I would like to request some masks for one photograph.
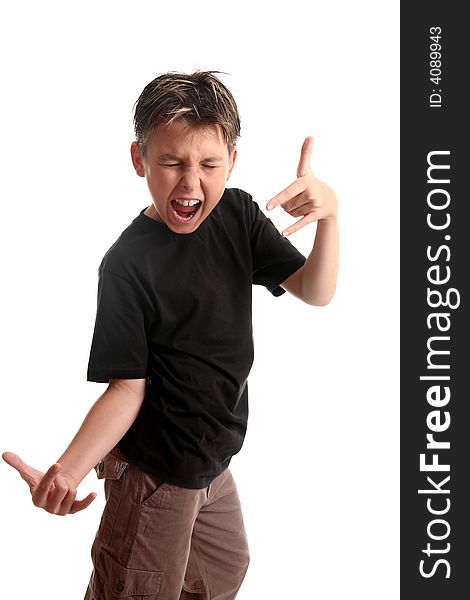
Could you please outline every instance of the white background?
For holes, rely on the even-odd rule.
[[[2,397],[0,427],[0,451],[14,451],[39,469],[46,469],[61,453],[104,386],[84,381],[94,318],[98,265],[107,247],[149,201],[145,181],[135,175],[130,160],[133,105],[145,84],[165,70],[218,69],[237,99],[242,118],[239,158],[229,185],[245,188],[264,207],[270,198],[294,180],[303,138],[315,135],[312,171],[336,190],[340,204],[341,268],[337,293],[329,307],[312,308],[287,295],[275,299],[263,288],[254,289],[255,362],[250,379],[250,421],[245,446],[231,464],[243,504],[252,560],[239,600],[300,598],[328,600],[348,598],[392,600],[398,599],[398,459],[398,391],[399,53],[399,2],[291,0],[287,3],[156,2],[86,1],[79,3],[44,1],[2,4],[0,38],[2,62],[1,123],[1,161]],[[26,485],[4,462],[0,466],[0,493],[2,597],[45,600],[81,600],[91,571],[89,551],[103,506],[103,492],[93,473],[80,486],[80,496],[96,489],[100,496],[87,511],[62,519],[33,508]],[[315,230],[313,224],[290,238],[303,253],[310,252]],[[271,217],[280,228],[290,221],[279,208]]]

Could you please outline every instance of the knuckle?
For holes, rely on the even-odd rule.
[[[60,481],[58,483],[57,481],[56,488],[57,492],[60,494],[66,493],[68,491],[68,487],[67,486],[64,482]]]
[[[301,177],[294,182],[293,189],[295,194],[301,193],[305,188],[303,177]]]

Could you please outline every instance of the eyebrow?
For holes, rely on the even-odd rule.
[[[158,157],[159,160],[168,161],[170,160],[180,162],[184,162],[182,158],[172,154],[163,154]],[[220,162],[224,159],[222,157],[214,156],[210,156],[205,158],[200,162],[209,162],[213,163],[216,162]]]

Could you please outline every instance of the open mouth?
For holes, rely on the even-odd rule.
[[[202,205],[201,201],[196,199],[192,199],[188,200],[184,199],[173,199],[170,203],[176,220],[181,223],[186,223],[190,222],[194,218],[196,214],[200,209]]]

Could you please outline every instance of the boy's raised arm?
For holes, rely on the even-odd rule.
[[[335,293],[338,270],[339,244],[337,221],[337,202],[335,192],[327,185],[314,176],[310,167],[310,161],[313,145],[313,137],[309,136],[305,139],[301,151],[301,155],[297,170],[297,179],[268,202],[267,209],[271,210],[276,206],[281,205],[292,217],[302,217],[282,232],[284,236],[291,234],[312,222],[317,221],[317,228],[313,248],[304,265],[284,281],[281,285],[288,291],[305,302],[312,305],[324,305],[328,303]]]
[[[106,390],[95,403],[90,410],[69,446],[56,463],[51,466],[45,474],[27,465],[15,454],[8,452],[3,454],[4,460],[11,466],[16,469],[29,486],[34,504],[53,514],[63,515],[75,513],[89,506],[96,496],[93,492],[82,500],[76,500],[76,488],[89,471],[117,444],[135,420],[145,397],[146,379],[127,380],[117,379],[111,381]]]

